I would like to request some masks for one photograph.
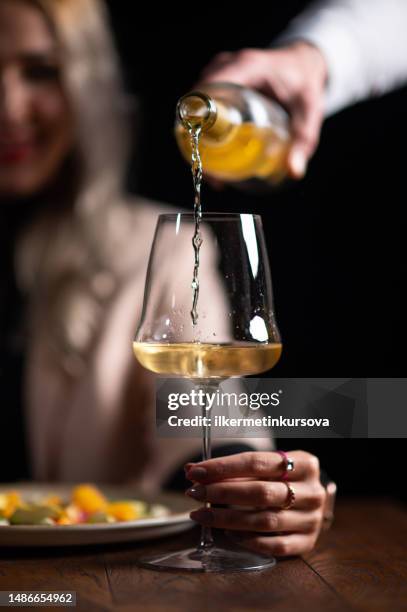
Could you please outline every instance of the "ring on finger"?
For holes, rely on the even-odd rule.
[[[284,481],[288,480],[288,473],[293,471],[295,466],[294,465],[294,460],[286,455],[288,454],[283,451],[279,450],[275,451],[282,457],[284,465],[284,471],[282,475],[281,476],[281,480]]]
[[[287,498],[285,503],[282,507],[282,509],[287,510],[292,508],[295,502],[296,497],[295,492],[292,486],[287,481],[283,481],[287,488]]]

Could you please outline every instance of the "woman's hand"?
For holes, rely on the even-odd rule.
[[[320,482],[319,462],[317,457],[303,451],[295,451],[287,453],[294,462],[294,470],[288,473],[289,483],[295,493],[295,502],[290,509],[284,510],[289,494],[287,485],[280,479],[285,470],[285,461],[277,452],[261,452],[253,451],[212,459],[198,463],[189,463],[185,465],[186,477],[195,483],[186,493],[199,501],[232,506],[228,508],[200,509],[191,513],[191,518],[200,524],[228,530],[228,535],[242,546],[260,553],[279,556],[298,555],[308,552],[314,547],[321,529],[326,493]]]
[[[261,91],[265,95],[279,101],[291,115],[292,145],[288,160],[289,169],[293,178],[301,178],[305,173],[307,162],[317,147],[323,116],[323,108],[327,69],[324,57],[316,47],[305,42],[298,42],[289,46],[273,49],[246,49],[236,52],[226,52],[218,54],[204,70],[200,77],[200,82],[232,82]]]

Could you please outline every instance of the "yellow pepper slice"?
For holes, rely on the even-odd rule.
[[[23,506],[20,494],[15,491],[10,491],[0,496],[0,509],[2,514],[5,518],[9,518],[15,512],[17,508]]]
[[[81,484],[74,488],[72,494],[72,499],[73,503],[86,513],[92,513],[105,510],[108,504],[107,500],[101,492],[95,486],[88,484]]]
[[[126,521],[135,520],[141,517],[137,507],[134,503],[125,501],[116,501],[108,504],[107,509],[107,513],[112,516],[118,521]]]

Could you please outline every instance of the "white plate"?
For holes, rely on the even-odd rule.
[[[161,493],[150,496],[140,493],[136,488],[126,487],[101,486],[100,490],[109,498],[116,499],[137,499],[152,503],[165,505],[171,512],[168,516],[107,524],[60,525],[56,526],[46,525],[25,526],[21,525],[5,526],[0,525],[0,546],[64,546],[114,543],[136,541],[156,538],[181,532],[193,527],[195,523],[189,518],[189,512],[198,506],[193,500],[188,499],[184,494],[174,493]],[[23,498],[29,498],[51,494],[56,494],[65,499],[69,498],[73,485],[69,484],[19,484],[0,484],[0,494],[12,490],[20,492]]]

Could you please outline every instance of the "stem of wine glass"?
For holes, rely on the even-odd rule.
[[[202,432],[202,460],[204,461],[211,458],[211,425],[208,425],[206,419],[203,417],[209,417],[211,416],[206,409],[207,405],[207,398],[206,393],[210,392],[213,393],[218,389],[219,383],[215,380],[208,381],[200,381],[197,387],[198,392],[203,391],[205,400],[202,406],[202,415],[203,419]],[[202,525],[200,543],[197,550],[207,551],[214,547],[214,542],[211,527],[203,526]],[[211,506],[210,502],[205,502],[204,507],[209,509]]]

